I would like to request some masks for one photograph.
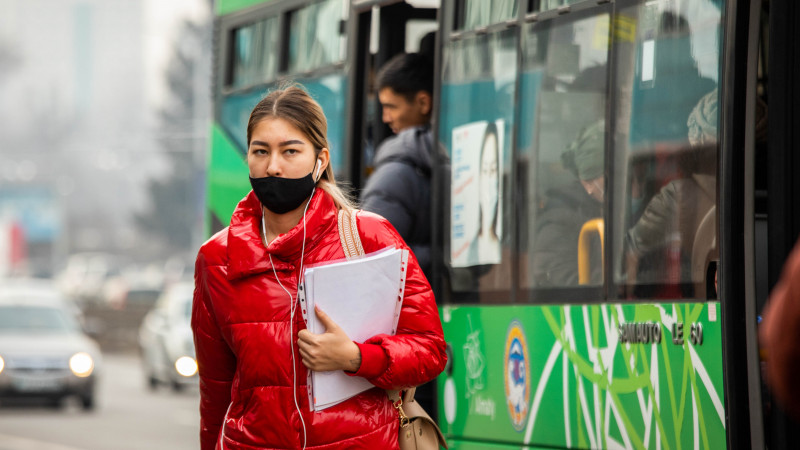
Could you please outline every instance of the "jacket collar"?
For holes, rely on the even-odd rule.
[[[231,280],[271,270],[273,266],[270,262],[269,254],[276,270],[292,270],[303,249],[303,219],[288,232],[277,237],[265,248],[261,239],[261,231],[262,221],[261,204],[252,190],[238,205],[233,214],[228,232],[228,265],[227,278]],[[336,209],[332,199],[321,189],[316,189],[305,216],[306,235],[305,240],[305,255],[319,242],[321,237],[332,227],[336,226]]]

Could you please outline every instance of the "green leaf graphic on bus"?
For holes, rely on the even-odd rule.
[[[480,308],[476,307],[445,307],[442,312],[446,336],[452,350],[451,369],[440,377],[440,421],[454,448],[481,448],[480,441],[500,445],[533,445],[586,448],[660,448],[664,449],[715,448],[725,441],[719,302],[682,304],[590,305]]]

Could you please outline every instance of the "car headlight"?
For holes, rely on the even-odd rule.
[[[74,375],[81,377],[88,377],[92,372],[94,368],[94,363],[91,356],[83,351],[75,354],[70,358],[69,363],[70,368]]]
[[[185,377],[189,377],[197,373],[198,367],[196,361],[192,358],[188,356],[182,356],[176,360],[175,364],[175,368],[179,374]]]
[[[0,355],[0,373],[2,373],[5,364],[3,359]]]

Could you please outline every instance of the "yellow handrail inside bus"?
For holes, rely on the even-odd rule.
[[[601,243],[601,265],[604,269],[603,260],[604,262],[604,220],[601,218],[595,218],[585,222],[581,229],[578,241],[578,266],[579,284],[583,285],[591,283],[591,276],[590,257],[591,249],[590,245],[592,235],[596,233]]]

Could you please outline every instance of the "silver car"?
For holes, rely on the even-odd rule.
[[[198,382],[196,359],[192,333],[190,325],[194,284],[190,282],[179,282],[167,288],[157,301],[155,306],[145,317],[140,327],[139,342],[142,354],[143,368],[148,385],[153,390],[160,384],[170,385],[177,392],[190,385],[196,386]]]
[[[41,284],[8,283],[0,281],[0,401],[11,398],[46,398],[55,406],[61,405],[62,399],[68,396],[78,396],[84,410],[91,410],[96,406],[95,394],[101,362],[101,354],[98,344],[87,336],[81,327],[78,309],[67,300],[61,297],[55,288]]]

